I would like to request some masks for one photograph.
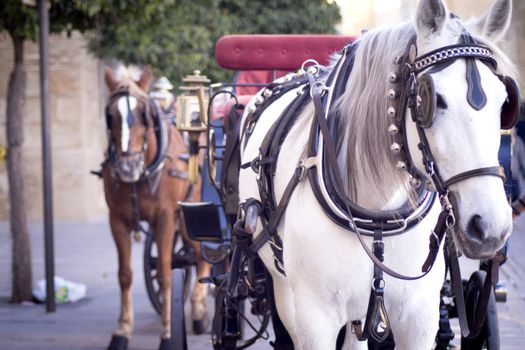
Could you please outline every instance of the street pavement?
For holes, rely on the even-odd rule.
[[[107,222],[59,222],[55,224],[55,274],[68,280],[87,284],[87,297],[75,303],[59,304],[55,313],[46,313],[44,304],[29,304],[19,305],[9,304],[11,277],[11,241],[8,223],[0,223],[0,350],[46,349],[61,350],[77,349],[81,350],[104,349],[109,342],[112,330],[116,325],[119,309],[119,290],[117,280],[117,262],[116,251]],[[514,232],[509,244],[509,260],[501,269],[501,280],[507,281],[509,293],[507,303],[498,303],[501,341],[501,350],[521,350],[525,348],[525,215],[515,221]],[[133,242],[133,264],[134,273],[133,293],[135,313],[135,326],[129,349],[134,350],[157,349],[159,344],[160,320],[150,304],[145,287],[142,266],[142,242]],[[34,285],[44,277],[44,258],[43,231],[41,223],[31,223],[30,228]],[[188,335],[189,350],[211,349],[210,333],[199,336]],[[260,340],[249,350],[268,350],[272,347],[264,340]],[[459,346],[459,340],[454,340],[455,345]],[[453,325],[457,332],[457,321]],[[189,323],[186,327],[191,330]]]

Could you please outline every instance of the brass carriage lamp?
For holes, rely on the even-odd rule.
[[[180,131],[188,133],[190,142],[189,147],[189,167],[188,176],[191,183],[195,183],[198,173],[199,138],[201,133],[207,130],[208,117],[207,113],[207,109],[209,97],[207,92],[210,81],[206,76],[200,74],[200,70],[195,70],[192,75],[188,75],[181,80],[187,85],[181,85],[180,90],[187,92],[177,98],[177,116],[176,121],[177,127]]]

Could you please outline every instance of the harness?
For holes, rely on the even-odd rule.
[[[258,174],[257,179],[261,201],[250,199],[243,205],[244,210],[255,205],[263,226],[262,232],[251,242],[250,249],[255,253],[268,242],[274,254],[275,267],[285,274],[282,256],[283,246],[276,229],[285,211],[292,194],[299,182],[308,176],[313,191],[324,211],[335,223],[355,233],[363,249],[374,264],[374,273],[364,330],[360,320],[352,321],[357,338],[363,340],[370,336],[381,342],[390,334],[390,326],[384,303],[384,273],[401,280],[415,280],[423,277],[431,271],[446,232],[456,224],[454,199],[449,190],[451,185],[470,178],[481,176],[494,176],[503,178],[498,165],[468,170],[444,180],[431,152],[425,130],[432,124],[436,107],[436,96],[431,75],[447,67],[457,59],[467,59],[468,103],[479,111],[486,103],[475,60],[485,63],[496,73],[497,64],[491,50],[465,35],[458,44],[435,50],[421,57],[417,57],[416,37],[411,37],[405,55],[396,59],[397,71],[390,74],[389,80],[392,85],[387,97],[390,103],[386,116],[392,121],[388,131],[393,141],[389,150],[398,157],[397,167],[410,173],[410,182],[418,193],[417,208],[406,205],[398,211],[370,211],[359,207],[345,195],[337,159],[334,136],[337,117],[331,108],[335,100],[343,93],[352,68],[357,42],[343,49],[341,57],[329,76],[317,63],[307,68],[303,65],[299,73],[288,76],[286,82],[278,81],[265,89],[248,112],[244,135],[245,143],[260,115],[278,97],[273,93],[277,83],[280,93],[297,89],[298,95],[282,113],[263,140],[258,157],[240,167],[250,167]],[[429,237],[429,253],[422,267],[422,273],[416,276],[403,275],[383,264],[384,256],[383,238],[404,233],[427,215],[438,196],[442,207],[436,226]],[[278,204],[273,189],[273,179],[280,147],[303,105],[313,101],[315,113],[307,149],[296,168]],[[480,311],[470,331],[466,320],[461,279],[456,250],[451,239],[449,254],[452,283],[458,307],[463,337],[475,337],[483,324],[489,292],[481,297]],[[506,86],[509,98],[502,108],[501,128],[511,128],[516,121],[519,92],[513,78],[497,75]],[[409,110],[420,140],[418,147],[422,153],[425,173],[420,172],[412,161],[408,152],[405,125],[407,108]],[[497,279],[499,261],[497,257],[489,262],[489,272],[483,289],[488,292]],[[367,245],[362,236],[374,237],[372,250]],[[246,232],[236,225],[234,233],[246,236]],[[424,180],[430,180],[429,191]]]
[[[157,142],[157,151],[154,160],[146,166],[143,164],[144,154],[147,151],[148,145],[147,131],[145,132],[141,160],[141,173],[140,177],[137,181],[130,184],[131,188],[131,198],[133,225],[134,231],[149,234],[148,230],[144,229],[140,223],[140,217],[137,190],[137,185],[141,183],[147,182],[151,195],[157,192],[161,177],[161,172],[164,168],[166,158],[169,157],[168,150],[170,140],[169,135],[169,131],[171,120],[167,118],[153,99],[144,96],[136,97],[144,102],[145,108],[141,116],[147,129],[154,128],[155,135]],[[112,118],[109,112],[109,106],[121,97],[125,97],[127,102],[127,115],[121,117],[127,119],[128,126],[132,126],[136,121],[130,105],[130,91],[126,88],[121,88],[113,93],[109,98],[105,113],[108,138],[107,161],[113,179],[116,180],[117,176],[115,168],[119,159],[115,139],[112,133]],[[168,175],[180,178],[184,180],[188,178],[187,172],[174,168],[166,170]],[[153,123],[147,116],[151,114],[153,118]],[[186,196],[186,198],[191,193],[191,185]],[[102,177],[102,171],[94,173]]]

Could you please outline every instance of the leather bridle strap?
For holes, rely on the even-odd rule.
[[[502,261],[502,257],[500,253],[490,260],[488,262],[487,274],[481,291],[479,299],[474,307],[473,317],[470,326],[467,318],[464,291],[456,248],[452,240],[451,245],[447,248],[448,252],[452,291],[455,297],[455,302],[462,335],[462,337],[472,339],[478,336],[483,326],[486,316],[488,303],[492,292],[491,290],[498,281],[499,277],[498,275],[500,262]]]
[[[484,176],[493,176],[501,178],[505,181],[505,177],[502,173],[499,166],[488,167],[480,168],[464,172],[454,176],[444,182],[443,186],[447,189],[453,184],[473,177]]]

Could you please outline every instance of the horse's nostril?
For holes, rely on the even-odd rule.
[[[479,215],[474,215],[469,221],[469,222],[467,226],[467,231],[469,235],[473,238],[478,240],[482,240],[486,239],[488,230],[488,223]]]

